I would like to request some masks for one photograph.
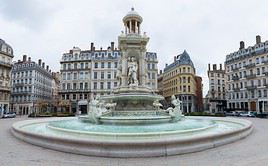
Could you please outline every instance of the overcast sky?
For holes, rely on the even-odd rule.
[[[123,28],[122,19],[132,6],[143,18],[142,31],[146,31],[150,39],[147,49],[148,51],[157,52],[159,61],[159,69],[163,69],[166,62],[169,64],[173,61],[173,56],[182,53],[184,49],[189,53],[195,66],[198,75],[203,76],[204,94],[208,91],[207,78],[207,63],[224,63],[225,57],[228,53],[236,51],[239,47],[239,41],[244,40],[246,47],[255,44],[255,36],[258,34],[262,36],[262,41],[268,40],[268,1],[264,0],[176,0],[164,0],[166,1],[147,0],[72,0],[0,0],[0,38],[4,40],[13,47],[15,56],[14,61],[21,59],[23,54],[31,56],[32,60],[36,61],[41,58],[51,67],[53,71],[59,71],[60,67],[59,62],[63,53],[66,52],[74,46],[79,46],[82,50],[89,49],[91,42],[94,42],[97,48],[107,48],[111,41],[115,41],[117,47],[117,38]]]

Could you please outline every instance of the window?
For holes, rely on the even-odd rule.
[[[80,63],[80,68],[83,69],[84,69],[84,63]]]
[[[88,63],[85,63],[85,67],[87,70],[88,66]]]
[[[71,80],[71,73],[67,73],[67,80]]]
[[[74,73],[73,76],[74,80],[78,79],[77,78],[77,73]]]
[[[118,64],[118,62],[115,62],[114,64],[114,68],[117,68]]]
[[[190,86],[188,86],[188,92],[192,91],[191,90]]]
[[[155,69],[155,64],[152,64],[152,69]]]
[[[260,75],[260,68],[257,68],[257,75]]]
[[[111,89],[111,82],[107,82],[107,89]]]
[[[94,64],[94,68],[98,68],[98,64],[97,62]]]
[[[111,68],[111,62],[108,62],[108,68]]]
[[[117,82],[114,82],[114,87],[117,87]]]
[[[94,82],[94,89],[97,89],[97,82]]]
[[[77,63],[74,63],[74,69],[77,69]]]
[[[86,81],[84,89],[88,89],[88,83]]]
[[[188,77],[188,83],[190,83],[190,77]]]
[[[186,92],[186,86],[184,84],[183,88],[183,92]]]
[[[101,68],[104,68],[104,62],[101,62]]]
[[[152,79],[155,79],[155,73],[152,73]]]
[[[150,69],[150,63],[147,64],[147,69]]]
[[[104,82],[100,82],[100,89],[104,89]]]
[[[79,80],[80,78],[80,80],[84,79],[84,73],[82,72],[80,72]]]
[[[101,72],[101,79],[104,79],[104,72]]]
[[[73,83],[73,88],[74,90],[78,87],[76,87],[76,83]]]
[[[94,79],[97,79],[97,72],[94,72]]]
[[[111,74],[112,73],[108,72],[107,77],[107,79],[111,79]]]
[[[83,83],[80,83],[80,90],[84,89],[83,88]]]
[[[73,100],[76,100],[76,94],[73,94]]]

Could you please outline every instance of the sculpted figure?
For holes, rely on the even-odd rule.
[[[137,76],[138,65],[134,57],[130,57],[128,61],[128,85],[136,85],[136,86],[138,85],[138,81]]]
[[[177,99],[173,94],[171,98],[172,102],[171,100],[172,105],[176,106],[174,108],[170,107],[166,110],[169,112],[169,114],[173,119],[173,121],[177,121],[182,117],[182,113],[181,108],[182,101],[181,101],[178,99]]]
[[[117,69],[117,73],[116,77],[119,83],[118,87],[119,86],[122,84],[122,65],[119,61],[119,65]]]
[[[160,107],[164,106],[158,101],[160,100],[156,100],[153,102],[153,106],[158,110],[160,110]]]

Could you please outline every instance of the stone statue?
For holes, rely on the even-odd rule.
[[[159,110],[161,109],[159,108],[164,106],[158,101],[160,100],[156,100],[153,102],[153,106],[157,109],[158,112]]]
[[[98,124],[99,122],[99,118],[105,113],[109,111],[106,109],[104,101],[100,100],[100,96],[98,96],[100,95],[96,96],[96,98],[91,101],[90,105],[90,109],[88,113],[89,119],[93,122]]]
[[[122,65],[120,61],[119,63],[119,67],[118,65],[116,77],[119,83],[118,84],[119,87],[122,83]]]
[[[129,57],[128,60],[128,85],[131,85],[138,86],[138,82],[137,75],[138,65],[135,59],[135,57]]]
[[[173,119],[175,121],[179,120],[182,116],[181,106],[182,102],[173,95],[172,96],[171,98],[172,102],[171,100],[172,105],[176,106],[173,108],[170,107],[166,110],[168,111],[170,115]]]

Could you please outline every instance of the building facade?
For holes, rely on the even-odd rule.
[[[198,112],[202,112],[204,111],[203,98],[203,90],[202,77],[198,76],[195,76],[196,88],[196,110],[194,110]]]
[[[68,111],[79,114],[86,114],[88,109],[88,105],[90,101],[98,95],[107,95],[113,93],[114,88],[118,87],[119,83],[117,77],[117,69],[119,64],[119,60],[121,55],[121,51],[115,47],[114,42],[111,42],[111,45],[106,49],[95,49],[94,44],[92,42],[89,50],[82,50],[76,46],[68,52],[70,53],[64,53],[60,62],[61,66],[61,71],[60,69],[61,77],[61,88],[59,93],[61,97],[61,105],[65,105],[70,108]],[[146,56],[148,64],[148,80],[147,85],[151,87],[155,91],[157,91],[157,57],[156,53],[151,52],[147,52]]]
[[[182,102],[182,108],[183,112],[192,112],[196,111],[196,84],[195,75],[196,77],[194,65],[190,58],[189,54],[185,51],[183,53],[174,57],[174,61],[172,64],[168,65],[164,68],[163,79],[163,96],[167,99],[165,100],[170,100],[171,96],[174,95],[179,98]]]
[[[3,114],[7,112],[9,112],[10,104],[9,105],[10,101],[11,83],[11,76],[12,60],[13,56],[14,58],[13,51],[13,50],[11,46],[7,44],[4,40],[0,39],[0,81],[0,116],[1,118]]]
[[[226,109],[226,90],[225,86],[226,82],[225,71],[221,63],[219,68],[218,69],[216,64],[213,64],[212,70],[209,63],[208,66],[208,70],[207,72],[209,80],[209,89],[208,94],[209,106],[209,110],[211,113],[215,113],[222,112]]]
[[[241,40],[239,50],[234,52],[227,55],[225,63],[227,80],[227,107],[230,109],[239,109],[244,110],[255,111],[259,113],[268,111],[268,99],[267,95],[268,89],[268,41],[261,42],[261,36],[256,36],[256,44],[252,46],[245,48],[245,43]]]
[[[23,115],[27,115],[33,113],[38,113],[42,111],[49,111],[50,105],[52,101],[52,79],[53,79],[51,71],[49,70],[49,66],[45,66],[45,64],[40,58],[37,63],[33,62],[29,56],[28,60],[26,55],[23,55],[23,60],[18,61],[13,64],[11,77],[12,79],[11,102],[11,107],[12,111],[18,114]]]
[[[60,73],[58,72],[52,72],[52,88],[51,86],[52,90],[52,102],[51,104],[53,108],[52,111],[55,112],[60,111],[59,109],[58,111],[60,100],[59,92],[60,88]]]

